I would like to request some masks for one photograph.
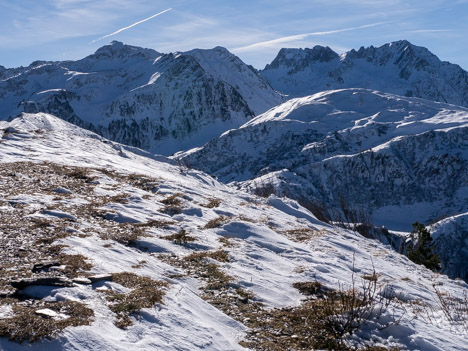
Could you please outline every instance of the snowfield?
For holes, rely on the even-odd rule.
[[[73,283],[69,286],[28,286],[25,294],[49,301],[79,301],[94,311],[93,324],[66,328],[56,339],[20,344],[0,338],[0,349],[6,351],[31,350],[242,350],[241,341],[255,338],[249,332],[253,327],[247,316],[234,314],[238,305],[255,306],[267,312],[301,305],[307,299],[292,284],[299,282],[317,282],[329,289],[347,289],[355,285],[359,287],[366,277],[377,275],[380,289],[394,292],[399,302],[379,319],[372,319],[353,335],[345,338],[346,345],[357,348],[371,345],[404,350],[466,350],[466,327],[448,320],[440,308],[436,292],[459,298],[467,297],[468,285],[461,280],[453,280],[419,266],[377,241],[367,239],[358,234],[323,223],[295,201],[280,197],[259,198],[219,182],[205,173],[188,168],[172,160],[113,142],[50,115],[41,113],[22,115],[10,122],[0,122],[0,165],[6,170],[0,181],[0,219],[21,213],[17,221],[42,220],[52,227],[63,227],[68,234],[56,242],[67,246],[62,251],[70,255],[82,254],[93,267],[81,276],[128,272],[168,283],[162,301],[131,316],[132,325],[122,329],[114,325],[115,313],[110,310],[105,291],[125,293],[132,289],[106,279],[92,284]],[[145,234],[130,242],[102,237],[109,229],[145,228]],[[77,184],[54,176],[63,168],[86,170],[88,181]],[[181,243],[163,237],[176,234],[183,230],[195,241]],[[193,265],[185,258],[209,252],[218,252]],[[220,281],[212,281],[196,269],[213,269]],[[8,306],[0,305],[0,319],[10,318],[12,311]],[[205,284],[221,283],[229,275],[229,283],[221,288],[206,289]],[[283,340],[294,343],[298,335],[285,335]],[[8,226],[1,226],[0,239],[8,233]],[[232,301],[232,306],[219,307],[222,301]],[[162,228],[150,223],[166,223]],[[412,122],[420,129],[425,124]]]

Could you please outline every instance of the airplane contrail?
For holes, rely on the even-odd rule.
[[[250,45],[245,46],[232,49],[231,52],[241,52],[248,51],[259,48],[273,46],[293,41],[300,41],[305,39],[311,36],[320,36],[350,31],[372,27],[379,26],[384,24],[393,23],[391,22],[380,22],[376,23],[363,25],[355,27],[333,30],[318,32],[306,33],[283,37],[267,41],[255,43]]]
[[[101,37],[90,42],[93,43],[109,37],[117,34],[121,32],[129,29],[137,25],[147,21],[158,16],[163,14],[173,9],[171,8],[169,8],[165,10],[158,13],[147,18],[134,23],[126,27],[120,29],[114,32],[107,35]]]

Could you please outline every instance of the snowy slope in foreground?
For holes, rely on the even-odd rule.
[[[178,350],[238,350],[243,348],[237,343],[246,336],[248,319],[236,321],[202,298],[202,280],[161,258],[183,258],[195,250],[199,252],[221,248],[230,256],[229,262],[216,262],[222,271],[233,277],[233,285],[250,291],[255,296],[247,301],[262,301],[267,309],[298,305],[304,297],[291,285],[295,282],[317,281],[328,287],[351,286],[352,278],[372,274],[372,264],[379,275],[379,281],[396,289],[406,311],[399,324],[380,330],[372,322],[359,336],[348,339],[358,345],[369,344],[412,350],[465,350],[467,337],[462,330],[451,326],[438,309],[433,286],[454,296],[463,296],[468,287],[463,281],[454,281],[416,265],[376,241],[365,239],[356,233],[329,226],[319,221],[305,209],[293,201],[274,197],[259,199],[220,183],[202,172],[180,168],[164,158],[152,159],[143,152],[135,153],[126,148],[46,114],[22,115],[10,123],[0,122],[0,167],[6,167],[6,177],[1,179],[0,218],[20,210],[24,224],[31,218],[41,218],[56,226],[65,225],[72,235],[60,241],[69,246],[65,252],[83,254],[93,264],[92,273],[132,272],[170,283],[161,305],[146,309],[125,331],[112,324],[114,317],[102,297],[102,289],[123,289],[113,282],[104,282],[98,290],[95,285],[79,285],[63,288],[33,288],[29,292],[45,296],[49,301],[72,300],[84,302],[95,311],[93,325],[66,329],[57,340],[19,345],[0,337],[0,349],[9,351],[30,350]],[[64,186],[54,178],[41,178],[41,172],[29,173],[23,162],[34,162],[44,170],[53,165],[89,167],[93,182],[68,190],[50,191]],[[152,220],[163,220],[175,222],[167,228],[149,228],[146,235],[130,246],[101,238],[98,234],[114,223],[143,224]],[[161,238],[165,235],[177,233],[182,228],[198,240],[192,244],[180,245]],[[171,216],[163,211],[163,200],[176,193],[181,193],[181,211]],[[431,322],[414,316],[411,306],[416,306],[416,302],[435,306]],[[85,217],[79,209],[94,207],[92,202],[102,198],[108,200],[99,204],[99,218]],[[292,235],[299,229],[313,234],[305,241],[292,240]],[[203,229],[207,223],[221,215],[225,216],[221,226]],[[210,199],[219,199],[219,206],[205,206]],[[150,185],[137,183],[143,177],[154,180]],[[35,186],[21,188],[22,182],[29,182]],[[17,186],[5,187],[12,178]],[[396,309],[397,316],[403,313],[403,309]],[[127,175],[138,172],[140,178]],[[385,318],[390,321],[394,316],[387,314]],[[0,309],[4,316],[11,312]],[[230,292],[235,297],[236,289]]]

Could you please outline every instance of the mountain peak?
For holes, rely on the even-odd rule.
[[[324,47],[325,46],[316,45],[312,49],[308,48],[303,49],[301,48],[282,48],[276,57],[269,66],[268,64],[265,69],[276,68],[280,66],[293,67],[297,69],[297,70],[301,70],[308,66],[310,63],[319,62],[329,62],[335,59],[339,58],[339,55],[335,52],[328,46]]]
[[[128,45],[118,41],[112,41],[111,43],[100,48],[93,54],[87,57],[94,59],[126,59],[135,57],[139,57],[147,59],[154,59],[162,54],[155,51],[155,50]]]
[[[309,56],[313,61],[326,62],[328,62],[339,57],[339,55],[329,47],[328,46],[324,47],[319,45],[315,45],[312,49],[305,49]]]

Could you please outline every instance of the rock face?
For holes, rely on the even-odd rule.
[[[457,65],[441,61],[426,48],[413,45],[405,40],[389,43],[377,48],[371,46],[367,48],[362,47],[358,50],[352,50],[342,55],[336,53],[328,47],[317,46],[311,49],[281,49],[276,58],[268,65],[260,73],[275,89],[292,97],[304,96],[326,90],[357,87],[378,90],[404,96],[421,98],[464,106],[468,106],[468,73]]]
[[[188,53],[162,54],[155,51],[114,42],[97,50],[95,54],[74,62],[35,62],[26,68],[0,70],[0,97],[3,102],[0,107],[0,119],[12,118],[21,112],[31,113],[44,112],[52,114],[72,123],[98,133],[113,140],[162,154],[170,154],[179,150],[200,145],[228,129],[236,127],[281,102],[281,97],[253,70],[225,49],[220,47],[210,50],[194,50]]]

